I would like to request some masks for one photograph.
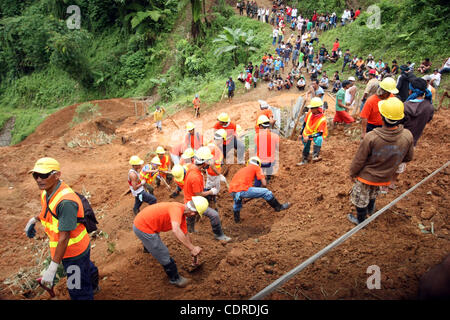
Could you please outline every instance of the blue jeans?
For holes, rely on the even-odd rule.
[[[360,113],[361,112],[364,106],[367,99],[365,99],[361,101],[360,109]]]
[[[62,261],[63,267],[66,272],[68,277],[68,282],[72,274],[67,272],[67,269],[71,266],[77,266],[79,269],[81,278],[79,282],[80,286],[79,288],[70,289],[68,284],[68,289],[71,300],[93,300],[93,290],[97,288],[98,284],[98,269],[93,263],[90,259],[90,248],[87,248],[88,252],[82,257],[78,259],[68,261],[64,259]],[[77,275],[74,272],[73,275]]]
[[[276,45],[276,43],[277,37],[273,37],[273,40],[272,45]]]
[[[269,201],[274,198],[274,197],[271,191],[266,188],[256,187],[251,187],[246,191],[232,193],[233,199],[234,201],[233,206],[233,210],[236,211],[240,211],[242,208],[242,199],[247,198],[262,198],[267,201]]]

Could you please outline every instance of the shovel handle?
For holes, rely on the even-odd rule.
[[[56,296],[54,292],[53,287],[50,288],[46,286],[42,283],[42,278],[40,278],[36,279],[36,280],[41,287],[47,291],[52,298],[54,298]]]

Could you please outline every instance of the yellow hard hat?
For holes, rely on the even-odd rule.
[[[390,92],[391,93],[396,94],[400,91],[396,88],[396,81],[391,77],[386,77],[380,82],[379,86],[386,91]]]
[[[195,208],[190,207],[190,205],[188,205],[189,209],[194,209],[198,212],[201,217],[208,208],[209,204],[207,199],[201,196],[193,196],[192,198],[192,202]]]
[[[248,164],[252,164],[256,165],[261,166],[261,161],[259,157],[255,156],[254,156],[250,158],[248,162]]]
[[[225,142],[227,139],[227,134],[225,129],[220,129],[216,131],[214,135],[214,139],[218,140],[223,139]]]
[[[219,113],[218,120],[218,121],[223,122],[230,122],[230,118],[228,114],[226,113],[221,113],[220,115]]]
[[[60,171],[60,165],[58,161],[52,158],[46,157],[37,160],[35,164],[33,169],[28,172],[30,173],[35,172],[44,174],[48,173],[52,171]]]
[[[311,99],[310,104],[306,107],[309,108],[313,108],[320,107],[324,104],[323,103],[322,99],[318,97],[315,97]]]
[[[188,122],[186,125],[186,130],[189,131],[195,128],[195,124],[191,122]]]
[[[211,151],[207,146],[203,146],[205,147],[201,147],[195,151],[195,163],[197,164],[201,164],[205,162],[207,160],[209,160],[213,158]]]
[[[155,156],[151,161],[151,164],[160,165],[161,165],[161,161],[160,161],[159,157]]]
[[[269,125],[270,124],[270,120],[266,115],[262,115],[258,117],[257,121],[257,125],[265,124]]]
[[[162,146],[158,146],[156,150],[156,153],[159,154],[164,154],[165,152],[164,148]]]
[[[172,174],[176,182],[182,182],[184,178],[185,170],[182,165],[177,164],[176,166],[175,164],[171,171]]]
[[[395,97],[392,97],[385,100],[382,100],[378,102],[378,106],[380,114],[387,119],[396,121],[400,120],[404,118],[404,106],[403,102],[399,99]]]
[[[184,159],[188,159],[193,157],[195,154],[193,149],[191,148],[187,148],[189,149],[186,149],[183,153],[181,157]]]
[[[142,165],[144,162],[144,160],[140,159],[139,156],[135,155],[134,155],[130,157],[129,164],[132,165]]]

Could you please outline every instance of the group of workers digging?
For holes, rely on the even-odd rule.
[[[189,280],[180,275],[175,262],[168,250],[159,237],[160,232],[172,230],[179,241],[189,249],[193,258],[192,263],[193,267],[200,264],[198,257],[202,249],[192,244],[189,234],[195,232],[195,224],[198,218],[204,216],[209,219],[215,239],[227,242],[232,239],[224,234],[217,206],[217,197],[221,188],[221,182],[228,183],[222,172],[223,167],[234,158],[234,150],[236,150],[238,163],[244,163],[245,147],[237,135],[237,125],[232,121],[227,113],[220,113],[214,126],[214,139],[209,143],[203,146],[203,136],[195,131],[195,126],[191,121],[186,124],[186,136],[182,143],[171,150],[171,161],[161,145],[156,150],[158,156],[153,158],[149,164],[143,166],[144,161],[136,155],[132,156],[129,162],[132,167],[127,177],[131,192],[135,198],[135,205],[133,210],[136,215],[133,227],[136,236],[143,242],[145,250],[153,255],[163,267],[169,278],[170,283],[180,287],[186,286]],[[244,199],[263,198],[277,212],[291,207],[289,203],[281,204],[267,187],[265,171],[269,178],[272,175],[279,143],[279,136],[269,130],[273,123],[273,116],[267,106],[262,106],[262,112],[257,121],[258,129],[255,137],[256,155],[250,158],[245,167],[236,172],[230,182],[228,190],[233,198],[234,222],[241,223],[240,213]],[[174,199],[183,191],[185,205],[175,202],[167,202],[157,203],[153,193],[152,183],[159,180],[170,182],[171,178],[176,182],[176,190],[169,196]],[[151,205],[138,212],[143,201]]]
[[[226,159],[234,156],[233,150],[237,151],[238,162],[243,163],[245,148],[237,136],[236,125],[225,112],[220,114],[214,128],[214,141],[204,146],[202,136],[196,132],[194,123],[188,123],[186,127],[187,135],[182,144],[173,148],[169,156],[161,145],[156,150],[156,156],[147,164],[136,155],[131,156],[129,163],[128,182],[131,193],[135,198],[133,231],[143,243],[144,247],[163,267],[171,284],[184,288],[190,281],[181,276],[174,260],[158,234],[172,230],[177,239],[191,251],[193,267],[198,266],[201,247],[193,245],[189,234],[194,232],[197,218],[204,216],[209,218],[215,239],[226,242],[231,240],[223,231],[217,205],[221,182],[226,183],[233,200],[234,221],[240,224],[243,199],[263,198],[276,212],[290,208],[290,203],[280,203],[266,186],[277,164],[277,154],[279,147],[279,137],[272,129],[275,123],[272,112],[266,104],[261,104],[261,109],[257,117],[255,140],[255,156],[250,157],[246,165],[235,173],[229,184],[222,172]],[[433,108],[424,82],[420,79],[410,84],[415,94],[414,99],[404,102],[390,95],[397,93],[390,83],[381,84],[380,94],[372,98],[377,105],[370,108],[370,119],[381,118],[381,125],[366,125],[366,131],[350,167],[350,176],[354,184],[349,198],[356,209],[357,215],[348,214],[348,219],[353,223],[358,224],[375,211],[375,202],[381,187],[389,185],[398,174],[404,171],[405,163],[413,159],[414,147],[426,124],[433,118]],[[41,193],[42,210],[39,215],[30,219],[24,229],[30,239],[36,235],[35,224],[40,220],[50,240],[51,262],[39,283],[51,289],[59,265],[62,263],[67,273],[74,266],[82,271],[78,287],[68,287],[71,299],[93,299],[94,292],[98,291],[98,269],[90,259],[90,240],[84,224],[85,211],[79,197],[71,188],[59,179],[61,175],[59,164],[54,158],[40,158],[31,171]],[[304,144],[302,166],[308,162],[311,144],[313,144],[313,161],[320,161],[319,154],[323,141],[328,135],[322,100],[314,96],[307,107],[308,111],[299,138]],[[175,198],[183,191],[184,202],[158,202],[153,193],[153,181],[158,185],[163,182],[168,188],[173,178],[178,188],[170,197]],[[143,202],[150,205],[139,211]],[[214,204],[215,210],[209,205]]]

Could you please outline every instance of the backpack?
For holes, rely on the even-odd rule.
[[[77,192],[76,192],[82,203],[84,211],[84,218],[77,218],[77,221],[84,224],[88,233],[90,233],[97,230],[98,229],[96,225],[98,222],[95,216],[95,214],[88,200],[81,194]]]

